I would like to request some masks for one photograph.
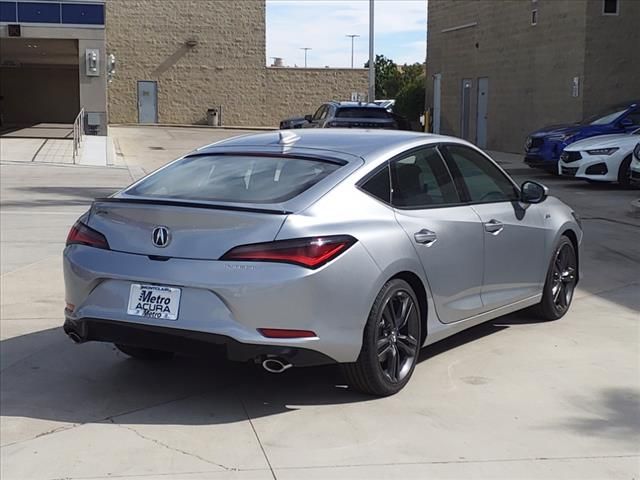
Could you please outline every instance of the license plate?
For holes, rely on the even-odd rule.
[[[127,313],[130,315],[140,316],[150,318],[169,320],[177,320],[181,294],[181,289],[162,286],[135,284],[131,284]]]

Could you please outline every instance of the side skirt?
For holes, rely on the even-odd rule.
[[[431,329],[423,345],[423,347],[437,342],[464,330],[507,314],[535,305],[541,301],[542,293],[530,297],[519,301],[512,304],[494,309],[453,323],[445,324],[440,323],[440,327],[435,330]]]

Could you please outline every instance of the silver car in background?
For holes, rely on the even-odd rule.
[[[70,231],[64,255],[66,302],[64,330],[75,342],[108,341],[132,357],[156,359],[221,344],[230,360],[255,361],[274,374],[295,366],[340,363],[350,386],[375,395],[391,395],[406,385],[414,369],[421,347],[496,317],[531,306],[542,319],[558,319],[568,311],[578,279],[582,226],[572,210],[534,181],[518,187],[496,163],[473,145],[455,138],[409,132],[329,129],[263,133],[229,139],[200,149],[169,164],[109,198],[96,200]]]

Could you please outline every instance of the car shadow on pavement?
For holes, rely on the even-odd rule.
[[[269,374],[256,365],[230,362],[220,355],[192,358],[179,356],[170,361],[158,362],[143,362],[129,358],[109,344],[91,343],[76,345],[66,338],[61,328],[53,328],[6,339],[0,342],[0,364],[2,368],[2,385],[0,397],[0,410],[3,417],[24,417],[76,424],[102,422],[130,424],[176,424],[180,425],[229,423],[284,413],[309,405],[334,405],[373,401],[377,399],[354,391],[345,384],[339,368],[335,365],[292,369],[281,375]],[[475,327],[423,349],[420,356],[420,362],[507,328],[510,316],[498,323],[490,322]]]

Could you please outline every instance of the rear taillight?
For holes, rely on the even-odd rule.
[[[341,254],[356,242],[355,238],[345,235],[337,236],[315,237],[278,241],[240,246],[232,249],[222,256],[220,260],[241,261],[259,261],[289,263],[298,265],[313,269],[318,268]]]
[[[91,228],[78,220],[73,226],[70,231],[67,238],[66,243],[67,246],[77,244],[89,246],[97,248],[109,249],[109,245],[104,235]]]

